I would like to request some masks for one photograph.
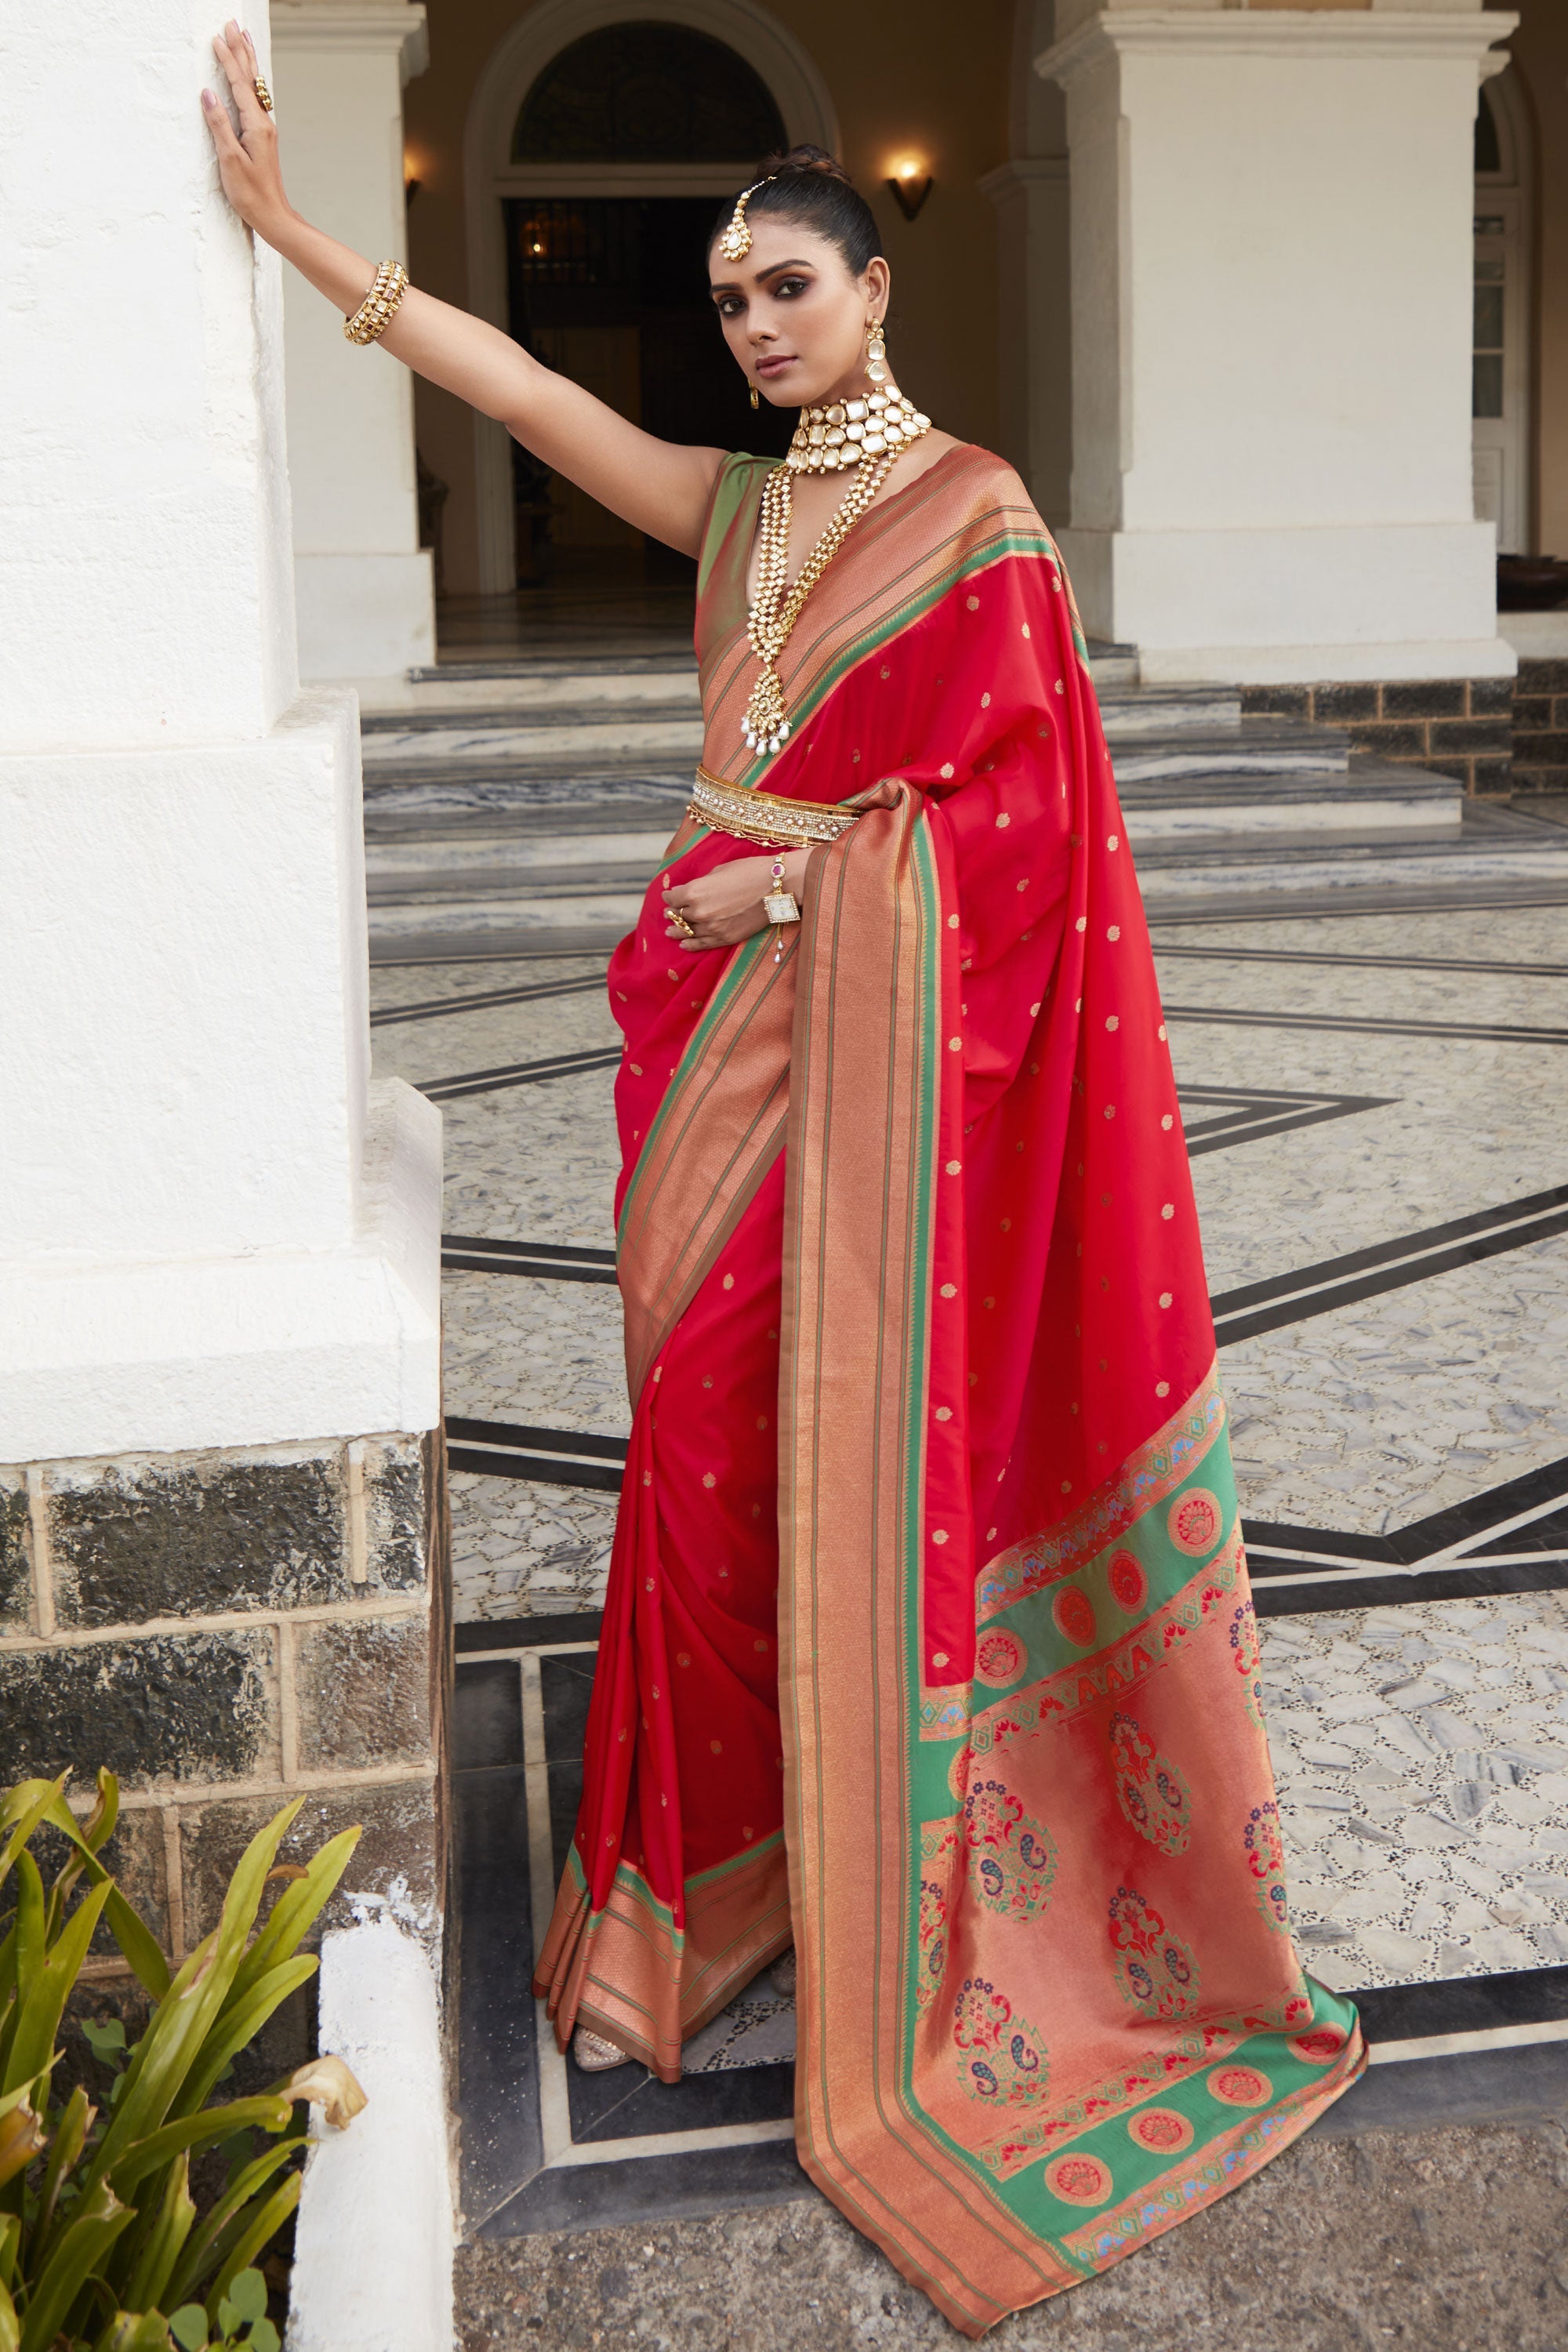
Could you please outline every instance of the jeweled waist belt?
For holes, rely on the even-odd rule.
[[[686,814],[709,827],[761,846],[798,846],[804,843],[832,843],[857,821],[858,812],[842,807],[798,801],[736,785],[712,775],[700,765],[696,770],[693,793]]]

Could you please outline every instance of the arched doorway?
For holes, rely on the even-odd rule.
[[[837,121],[816,67],[784,26],[752,0],[542,0],[497,48],[476,89],[466,140],[471,303],[649,428],[689,439],[759,443],[706,303],[701,246],[717,202],[778,141],[837,144]],[[476,467],[481,590],[494,594],[516,585],[520,539],[528,559],[540,523],[570,562],[642,561],[640,540],[577,493],[522,469],[521,498],[510,436],[483,418],[477,421]]]
[[[1472,442],[1476,517],[1497,524],[1499,553],[1531,552],[1531,336],[1529,117],[1514,68],[1509,69],[1480,88],[1475,145],[1475,274],[1472,385]]]

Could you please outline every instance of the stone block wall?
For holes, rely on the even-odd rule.
[[[215,1925],[228,1876],[247,1839],[293,1795],[305,1800],[278,1858],[299,1861],[352,1822],[364,1833],[320,1929],[382,1910],[437,1952],[445,1907],[447,1847],[443,1768],[451,1666],[443,1448],[436,1433],[255,1449],[24,1465],[0,1469],[0,1778],[70,1774],[72,1796],[87,1794],[100,1764],[120,1776],[122,1814],[108,1860],[174,1959],[183,1958]],[[93,1969],[115,1974],[114,1946],[103,1933]]]
[[[1348,735],[1352,751],[1416,767],[1458,780],[1470,794],[1498,796],[1511,791],[1514,751],[1511,679],[1483,678],[1242,688],[1242,716],[1283,716],[1339,729]]]
[[[1513,706],[1513,783],[1516,793],[1539,792],[1568,793],[1568,659],[1521,657]]]

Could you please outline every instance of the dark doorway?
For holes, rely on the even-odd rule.
[[[793,413],[749,407],[744,382],[724,345],[708,292],[707,244],[719,207],[712,198],[507,199],[510,331],[526,348],[661,438],[782,455],[794,424]],[[608,584],[638,576],[652,585],[692,580],[691,562],[636,531],[518,447],[514,458],[519,583],[540,585],[602,575]]]

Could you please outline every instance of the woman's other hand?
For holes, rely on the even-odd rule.
[[[232,18],[214,42],[215,56],[227,80],[240,121],[237,137],[222,100],[207,89],[202,92],[203,110],[216,147],[223,187],[231,205],[247,226],[270,240],[269,229],[291,212],[281,182],[276,128],[271,115],[262,105],[255,89],[259,68],[252,39]]]
[[[663,896],[667,939],[689,951],[731,947],[769,927],[762,898],[773,888],[772,856],[735,859],[700,877],[667,887]],[[784,873],[781,887],[799,900],[804,887],[808,851],[791,851],[784,859]],[[678,913],[690,929],[689,934],[669,918]]]

